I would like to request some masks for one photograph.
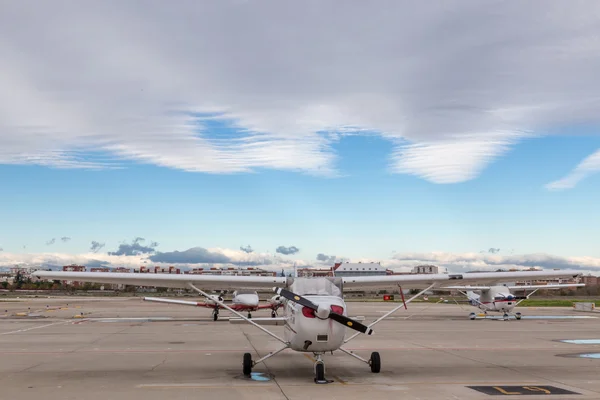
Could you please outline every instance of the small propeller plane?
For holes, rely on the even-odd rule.
[[[283,299],[280,295],[275,295],[268,299],[266,304],[259,304],[259,297],[256,291],[240,289],[233,292],[231,308],[238,312],[247,311],[247,318],[252,318],[251,312],[263,309],[271,309],[271,318],[277,317],[277,309],[281,307],[283,303]],[[144,297],[143,300],[153,302],[183,305],[197,307],[213,308],[212,315],[214,321],[218,321],[219,310],[224,308],[219,305],[216,301],[224,302],[223,293],[217,295],[212,295],[204,302],[199,302],[161,298],[149,297]]]
[[[444,290],[457,290],[468,298],[469,304],[482,310],[487,318],[487,312],[503,313],[503,319],[508,320],[510,315],[514,315],[517,320],[521,320],[522,314],[519,312],[513,313],[514,308],[523,301],[527,299],[539,290],[555,289],[586,286],[582,283],[572,283],[567,284],[527,285],[505,285],[483,286],[449,286],[444,288]],[[472,320],[476,319],[477,314],[473,312],[468,316]],[[522,295],[518,295],[516,291],[522,291]],[[532,291],[528,294],[527,295],[527,291]]]
[[[367,360],[342,346],[361,334],[372,335],[374,326],[427,291],[437,286],[442,288],[459,280],[466,283],[486,285],[512,281],[543,279],[554,277],[576,277],[582,274],[578,271],[548,271],[493,272],[487,273],[434,274],[298,278],[294,277],[261,277],[181,274],[143,274],[135,273],[35,271],[32,275],[41,279],[62,280],[143,286],[192,289],[207,299],[216,303],[282,343],[282,347],[256,360],[252,359],[251,353],[244,353],[242,365],[243,374],[249,376],[256,365],[287,349],[314,354],[316,361],[314,367],[316,383],[330,383],[325,378],[324,354],[338,350],[367,364],[373,373],[379,373],[381,369],[381,355],[373,351]],[[204,290],[231,290],[240,288],[259,290],[271,289],[278,295],[283,297],[283,317],[273,319],[282,321],[284,325],[284,339],[262,326],[257,319],[250,319],[224,303],[219,297],[212,296]],[[346,304],[343,299],[343,289],[401,289],[402,285],[411,289],[424,288],[420,292],[367,325],[348,317]],[[356,331],[352,336],[345,338],[348,329]]]

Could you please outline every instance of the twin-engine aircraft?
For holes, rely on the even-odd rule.
[[[283,299],[280,295],[275,295],[268,299],[266,304],[259,305],[259,297],[256,291],[240,289],[233,292],[232,301],[230,307],[234,310],[239,312],[244,311],[248,313],[246,318],[252,318],[251,312],[263,309],[270,309],[272,318],[277,317],[277,309],[283,305]],[[189,306],[210,308],[213,309],[212,316],[214,321],[218,321],[219,310],[224,308],[217,303],[217,301],[224,302],[223,294],[219,295],[210,295],[208,299],[204,302],[199,302],[161,298],[149,297],[144,297],[143,300],[147,301],[171,304],[185,305]]]
[[[513,313],[514,308],[523,301],[527,299],[540,289],[545,290],[549,289],[554,290],[563,288],[578,287],[586,286],[582,283],[571,284],[524,285],[505,285],[483,286],[450,286],[443,288],[449,290],[457,290],[467,297],[469,304],[482,310],[486,318],[488,312],[497,313],[503,313],[503,320],[508,320],[510,315],[514,315],[517,320],[521,320],[522,314],[519,312]],[[473,312],[468,316],[472,320],[476,319],[477,314]],[[527,294],[528,290],[531,293]]]
[[[443,288],[459,281],[470,284],[490,285],[504,282],[562,277],[566,278],[579,276],[581,272],[565,270],[448,274],[423,274],[352,277],[308,278],[221,276],[176,274],[159,274],[37,271],[32,274],[38,278],[143,286],[192,289],[207,299],[213,301],[282,343],[282,347],[254,361],[251,353],[244,353],[242,367],[244,375],[250,375],[253,368],[258,364],[286,349],[314,354],[316,361],[314,366],[316,383],[327,383],[323,355],[338,350],[368,364],[373,374],[381,371],[381,355],[374,351],[367,360],[342,346],[360,334],[372,335],[374,326],[425,292],[437,286]],[[264,327],[255,320],[248,318],[223,302],[217,297],[212,297],[205,290],[228,290],[241,289],[271,289],[283,298],[283,317],[276,318],[284,323],[284,339]],[[343,299],[343,289],[394,289],[402,286],[412,289],[423,288],[420,292],[367,325],[348,317],[347,306]],[[348,328],[356,331],[351,337],[345,338]]]

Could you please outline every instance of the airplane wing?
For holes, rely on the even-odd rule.
[[[571,287],[583,287],[586,285],[582,283],[575,284],[558,284],[536,285],[499,285],[511,290],[524,290],[547,289],[557,289]],[[472,286],[446,286],[435,289],[438,290],[461,290],[465,291],[474,290],[489,290],[492,286],[484,286],[476,285]]]
[[[40,278],[56,280],[62,280],[86,282],[112,284],[119,284],[139,286],[179,288],[188,288],[188,282],[204,289],[220,289],[224,290],[243,289],[270,289],[274,287],[285,287],[287,278],[285,277],[263,277],[215,275],[177,274],[131,273],[95,272],[74,272],[52,271],[36,271],[31,274]]]
[[[551,278],[574,278],[581,275],[581,271],[571,270],[552,270],[550,271],[527,271],[505,272],[483,272],[448,274],[417,274],[353,277],[343,277],[343,285],[344,289],[352,289],[359,290],[363,289],[390,288],[401,286],[407,289],[412,289],[425,288],[435,283],[435,289],[443,288],[449,286],[454,286],[458,283],[473,285],[491,285],[503,282],[537,280],[541,280]]]
[[[572,287],[583,287],[586,285],[583,283],[578,283],[576,284],[559,284],[537,285],[522,285],[506,286],[511,290],[528,290],[543,289],[541,290],[550,289],[558,289]]]
[[[165,274],[139,273],[85,272],[40,271],[31,273],[36,277],[48,279],[140,286],[178,288],[188,288],[189,282],[203,289],[270,289],[274,287],[286,287],[287,277],[257,277],[226,275]],[[499,282],[546,279],[551,278],[571,278],[580,276],[582,272],[571,270],[554,270],[550,271],[488,272],[454,274],[417,274],[374,276],[362,276],[342,277],[344,289],[376,289],[395,288],[402,286],[407,289],[425,288],[433,284],[438,288],[448,286],[458,283],[490,285]]]

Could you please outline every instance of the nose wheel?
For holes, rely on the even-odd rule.
[[[214,309],[213,314],[213,321],[217,321],[218,319],[218,309]]]
[[[325,384],[333,382],[334,381],[326,380],[325,377],[325,367],[323,359],[321,354],[315,354],[316,360],[314,367],[315,369],[315,380],[314,378],[315,383],[320,384]]]

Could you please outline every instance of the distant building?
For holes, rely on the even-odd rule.
[[[380,263],[352,263],[346,262],[348,263],[336,263],[333,268],[334,270],[335,276],[373,276],[390,275],[394,272],[381,266]]]
[[[329,277],[333,276],[332,268],[318,269],[320,268],[298,268],[297,271],[298,277]]]
[[[420,266],[413,267],[413,268],[411,272],[413,274],[441,274],[448,273],[447,268],[433,265],[418,265]]]
[[[85,272],[87,267],[80,265],[71,264],[71,265],[64,266],[62,267],[62,271],[67,272]],[[63,281],[62,280],[63,284],[70,285],[71,285],[75,287],[79,287],[82,283],[83,282],[75,281],[65,281],[67,280]]]
[[[581,283],[583,283],[587,286],[596,286],[600,284],[599,278],[597,276],[593,276],[590,274],[591,275],[583,276],[581,278]]]
[[[213,267],[207,268],[203,268],[195,268],[184,273],[191,274],[220,275],[248,276],[276,276],[276,272],[258,268],[251,267],[247,268],[237,268],[233,267],[223,268]]]
[[[90,270],[90,272],[110,272],[110,268],[106,267],[92,267]]]

